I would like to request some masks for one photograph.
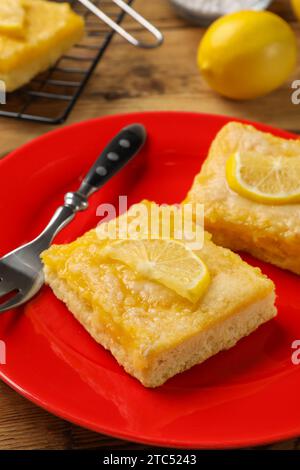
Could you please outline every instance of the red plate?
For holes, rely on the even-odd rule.
[[[150,444],[191,448],[220,448],[257,445],[300,435],[300,367],[292,364],[292,342],[300,337],[300,282],[297,276],[247,257],[252,264],[260,266],[275,282],[277,287],[279,315],[229,351],[221,353],[202,364],[170,380],[163,386],[155,390],[146,389],[137,381],[125,373],[110,354],[92,340],[61,302],[56,299],[48,288],[43,288],[39,295],[27,305],[0,316],[0,339],[6,342],[8,364],[0,366],[0,373],[3,380],[24,396],[55,414],[82,426],[118,437]],[[149,135],[148,142],[140,157],[135,160],[100,192],[92,197],[89,211],[80,214],[57,238],[56,242],[69,242],[97,223],[96,208],[101,201],[116,203],[118,195],[128,195],[130,204],[146,198],[169,203],[179,202],[183,199],[204,159],[215,133],[231,119],[224,117],[184,113],[144,113],[103,118],[78,124],[52,132],[22,147],[0,163],[0,197],[2,228],[0,234],[1,255],[38,234],[68,189],[75,189],[85,172],[111,137],[124,126],[133,122],[141,122],[147,127]],[[271,129],[274,134],[288,137],[287,132]],[[257,123],[257,128],[271,130]]]

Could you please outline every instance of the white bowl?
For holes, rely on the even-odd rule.
[[[179,14],[191,22],[202,25],[207,25],[221,16],[230,13],[241,10],[265,10],[272,2],[272,0],[170,0],[171,4],[175,7]]]

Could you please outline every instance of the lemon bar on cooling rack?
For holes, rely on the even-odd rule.
[[[300,274],[300,140],[284,139],[256,130],[253,126],[232,122],[223,127],[212,143],[208,156],[194,182],[185,202],[204,203],[205,227],[212,235],[214,242],[230,249],[248,252],[256,257],[285,269]]]
[[[84,23],[82,18],[72,11],[69,4],[42,0],[22,0],[19,6],[24,11],[24,19],[21,10],[18,16],[15,9],[15,16],[7,14],[5,19],[5,10],[0,8],[0,80],[4,82],[8,92],[13,91],[27,83],[39,73],[49,68],[70,48],[81,39],[84,33]]]
[[[76,318],[98,343],[110,351],[127,372],[137,378],[145,387],[157,387],[173,376],[203,361],[222,350],[232,347],[239,340],[276,315],[274,285],[258,268],[253,268],[231,251],[215,245],[206,232],[201,249],[192,249],[190,244],[184,240],[175,240],[171,233],[169,239],[134,238],[110,239],[108,230],[106,236],[100,236],[97,229],[88,232],[70,244],[52,246],[42,254],[46,282],[57,297],[63,301]],[[132,207],[128,213],[130,223],[134,223],[136,210],[142,205],[154,205],[144,202]],[[123,223],[122,215],[118,222]]]

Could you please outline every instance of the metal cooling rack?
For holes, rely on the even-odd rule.
[[[0,106],[0,116],[51,124],[59,124],[65,121],[83,90],[93,71],[99,62],[114,36],[115,32],[103,23],[103,24],[87,9],[75,0],[68,0],[73,9],[85,18],[86,32],[85,37],[66,54],[62,56],[54,66],[34,79],[26,86],[15,92],[7,94],[6,104]],[[121,23],[126,13],[109,0],[94,0],[94,4],[98,6],[118,24]],[[128,5],[132,4],[134,0],[125,0]],[[67,0],[55,0],[61,2]]]

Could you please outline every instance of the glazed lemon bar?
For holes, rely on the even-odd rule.
[[[30,81],[34,76],[50,67],[70,48],[81,39],[84,33],[84,23],[82,18],[71,10],[70,5],[66,3],[59,3],[42,0],[20,0],[18,12],[14,7],[13,13],[0,6],[0,80],[4,81],[8,92],[13,91]],[[12,0],[3,0],[8,3]],[[12,6],[18,1],[14,0]]]
[[[300,140],[287,140],[256,130],[253,126],[232,122],[223,127],[212,143],[208,156],[195,180],[185,202],[197,202],[205,204],[205,227],[212,234],[214,242],[230,249],[248,252],[258,258],[294,272],[300,275]]]
[[[149,239],[139,238],[111,239],[109,230],[100,236],[97,229],[93,229],[72,243],[64,245],[53,245],[42,254],[46,282],[97,342],[110,351],[127,372],[137,378],[145,387],[157,387],[173,376],[203,361],[222,350],[232,347],[239,340],[276,315],[274,285],[258,268],[253,268],[231,251],[215,245],[211,240],[209,234],[205,233],[202,248],[194,251],[186,240],[164,239]],[[136,210],[142,205],[154,205],[143,201],[129,210],[130,223],[134,223]]]

